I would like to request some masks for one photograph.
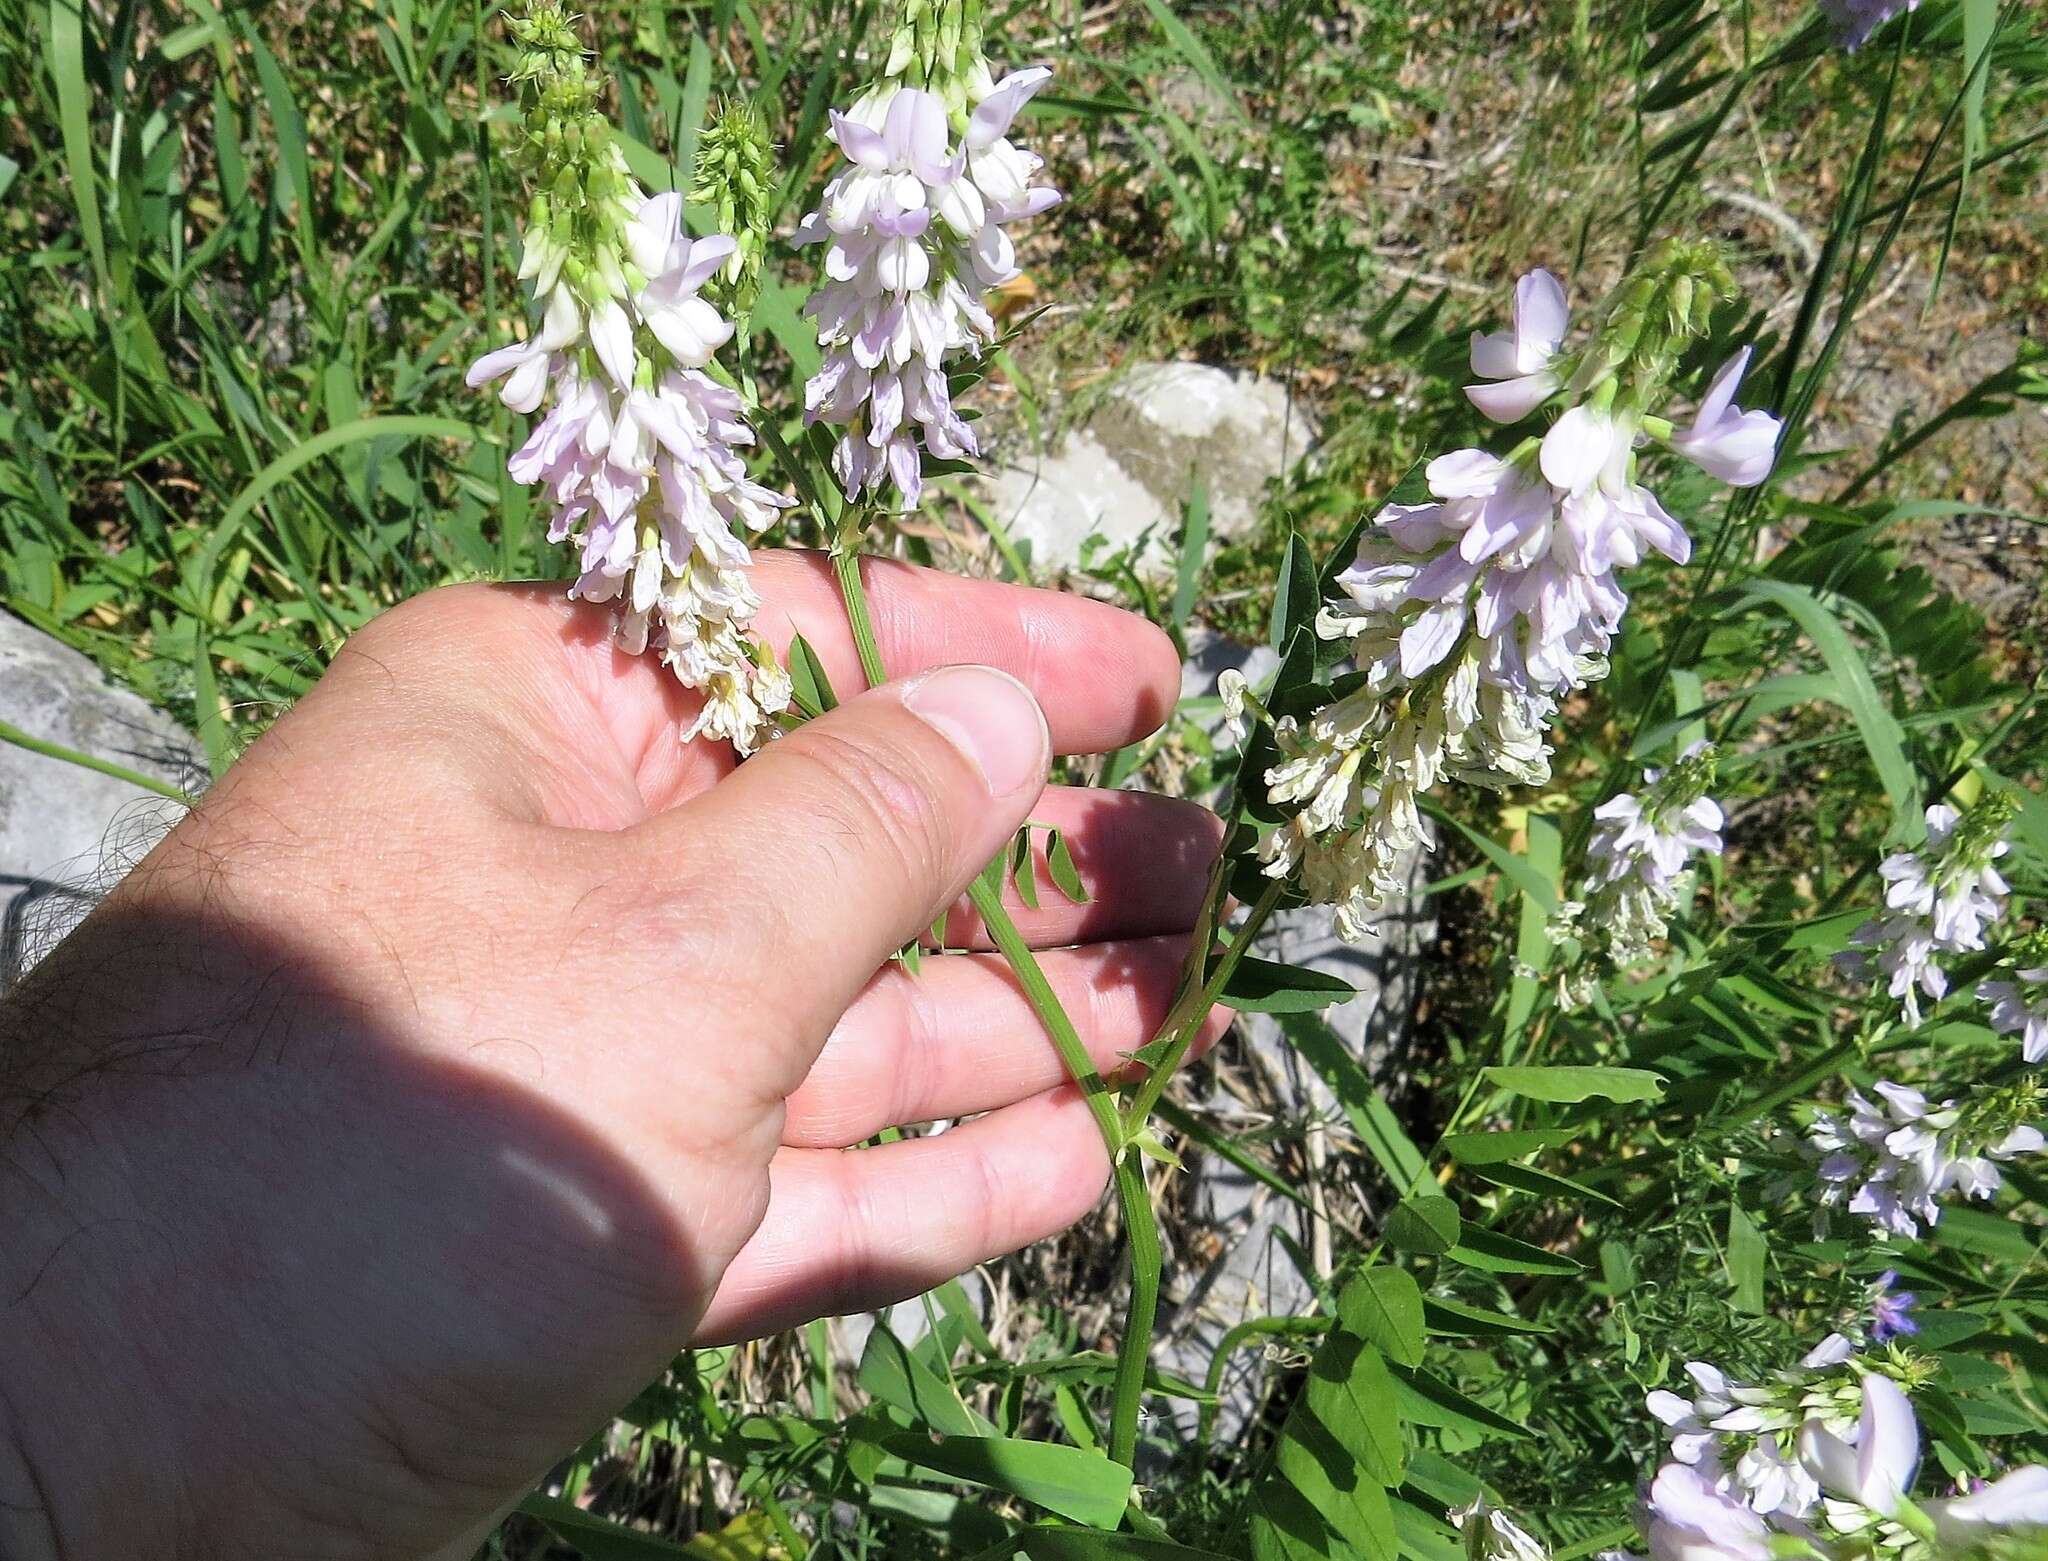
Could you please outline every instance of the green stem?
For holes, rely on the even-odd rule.
[[[832,562],[867,685],[872,688],[886,681],[887,675],[876,638],[864,586],[860,574],[860,556],[851,544],[838,543],[831,550]]]
[[[1246,1319],[1227,1331],[1213,1353],[1204,1385],[1208,1401],[1199,1406],[1197,1440],[1206,1444],[1212,1433],[1223,1377],[1231,1357],[1251,1339],[1271,1334],[1294,1338],[1321,1337],[1333,1324],[1332,1317],[1313,1316],[1268,1316]]]
[[[1106,1086],[1033,953],[1000,900],[1000,889],[978,875],[968,893],[992,940],[1008,962],[1024,994],[1061,1057],[1070,1077],[1082,1088],[1112,1161],[1120,1155],[1124,1141],[1119,1116]],[[888,677],[878,646],[860,568],[860,556],[850,541],[842,539],[830,549],[833,566],[866,682],[872,688]]]
[[[107,775],[182,803],[190,803],[190,797],[180,788],[114,762],[35,737],[10,723],[0,719],[0,739],[34,753]]]
[[[997,949],[1006,958],[1030,1005],[1057,1049],[1070,1076],[1081,1087],[1112,1159],[1121,1155],[1124,1139],[1120,1118],[1108,1090],[1035,957],[1000,900],[999,891],[978,875],[968,893]]]
[[[1263,892],[1205,983],[1195,990],[1193,998],[1178,1005],[1162,1030],[1162,1036],[1172,1035],[1170,1044],[1137,1088],[1123,1119],[1127,1136],[1142,1129],[1200,1029],[1254,939],[1276,907],[1284,886],[1276,880]]]
[[[1156,1322],[1162,1258],[1156,1222],[1143,1169],[1143,1155],[1125,1153],[1117,1160],[1115,1176],[1118,1199],[1126,1219],[1131,1267],[1131,1301],[1117,1358],[1109,1442],[1110,1458],[1128,1467],[1133,1466],[1151,1339]]]

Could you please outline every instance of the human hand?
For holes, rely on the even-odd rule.
[[[1171,645],[1143,620],[1082,600],[877,564],[869,579],[884,659],[913,677],[849,701],[735,771],[728,752],[677,740],[695,704],[654,661],[610,649],[606,615],[534,586],[437,591],[380,617],[0,1011],[0,1452],[0,1553],[120,1559],[251,1554],[353,1558],[464,1554],[499,1511],[691,1341],[724,1341],[894,1300],[1062,1228],[1095,1204],[1108,1164],[1090,1112],[997,955],[945,954],[912,978],[888,957],[945,909],[1028,816],[1064,830],[1094,898],[1011,908],[1100,1067],[1112,1069],[1163,1020],[1221,827],[1195,806],[1139,794],[1044,788],[1050,753],[1108,750],[1158,726],[1178,688]],[[814,556],[766,554],[755,565],[770,638],[801,630],[844,695],[860,678],[828,572]],[[951,1132],[845,1153],[887,1126],[980,1114]],[[955,908],[952,938],[984,947],[970,912]]]

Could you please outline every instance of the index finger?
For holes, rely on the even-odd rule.
[[[1097,753],[1125,746],[1157,730],[1171,713],[1179,692],[1179,659],[1166,632],[1136,614],[1076,595],[956,576],[896,561],[869,557],[859,560],[878,645],[889,678],[944,665],[969,663],[998,667],[1029,687],[1044,711],[1056,754]],[[829,559],[821,552],[779,549],[755,554],[754,583],[764,603],[754,625],[783,656],[798,632],[816,652],[836,692],[843,698],[863,687],[861,666]]]

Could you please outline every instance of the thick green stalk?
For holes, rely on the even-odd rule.
[[[970,889],[970,897],[999,952],[1003,954],[1073,1080],[1082,1088],[1112,1159],[1121,1152],[1124,1141],[1120,1120],[1109,1092],[1034,955],[1001,902],[998,890],[978,875]]]
[[[871,688],[887,681],[887,674],[879,649],[860,572],[860,555],[851,543],[841,542],[831,547],[831,558],[866,683]]]
[[[182,803],[192,800],[177,787],[117,763],[35,737],[8,722],[0,721],[0,739],[35,753],[107,775]]]
[[[1131,1265],[1132,1298],[1117,1358],[1109,1442],[1109,1457],[1127,1467],[1133,1466],[1151,1339],[1156,1322],[1162,1261],[1158,1232],[1144,1173],[1142,1155],[1126,1152],[1117,1160],[1115,1176],[1119,1204],[1125,1216]]]
[[[1034,1012],[1058,1051],[1069,1074],[1083,1090],[1112,1160],[1120,1154],[1123,1143],[1121,1122],[1107,1088],[1034,955],[1001,902],[999,890],[979,875],[969,889],[970,897],[998,951],[1004,955]],[[867,685],[873,687],[887,680],[860,571],[860,556],[851,545],[834,545],[830,555]]]

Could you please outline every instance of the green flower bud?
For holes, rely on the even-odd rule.
[[[747,100],[729,97],[718,104],[698,144],[697,175],[688,194],[691,203],[710,208],[716,215],[718,228],[736,241],[735,253],[705,288],[714,300],[743,316],[752,306],[774,221],[773,192],[776,183],[773,146],[760,115]]]

